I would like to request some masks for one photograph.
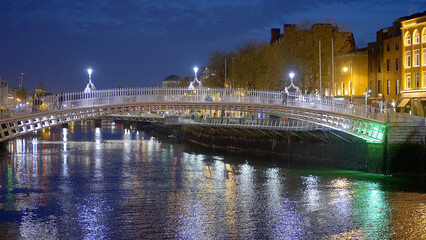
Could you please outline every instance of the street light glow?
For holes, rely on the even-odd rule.
[[[344,72],[347,72],[348,70],[347,66],[346,68],[345,66],[343,69]]]
[[[290,72],[289,75],[291,79],[293,78],[295,74],[292,72]]]
[[[196,65],[194,68],[194,72],[197,73],[198,71],[198,67]]]
[[[89,67],[87,70],[89,77],[89,83],[87,84],[85,90],[84,88],[84,93],[89,93],[97,89],[95,87],[91,80],[91,75],[93,70]]]

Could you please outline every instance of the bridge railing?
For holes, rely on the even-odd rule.
[[[294,131],[305,131],[322,130],[326,128],[316,124],[303,121],[285,118],[287,119],[261,119],[239,118],[214,118],[184,117],[180,117],[178,121],[182,124],[209,125],[207,126],[228,126],[249,128],[264,129],[277,130],[290,129]]]
[[[289,93],[285,101],[282,92],[278,91],[220,88],[204,88],[192,90],[184,88],[118,88],[116,89],[96,90],[90,93],[79,92],[69,93],[62,93],[43,97],[41,100],[50,109],[61,109],[76,108],[117,104],[151,102],[211,102],[234,103],[281,104],[287,104],[290,106],[318,110],[335,112],[382,121],[386,121],[387,115],[380,109],[358,103],[354,103],[347,101],[324,96],[303,94]]]

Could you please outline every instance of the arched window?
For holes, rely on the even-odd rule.
[[[409,32],[407,32],[405,39],[405,45],[411,45],[411,36]]]
[[[419,44],[420,42],[420,35],[418,31],[416,30],[414,34],[414,44]]]
[[[423,29],[422,33],[423,31],[422,36],[422,42],[426,42],[426,28],[423,28]]]

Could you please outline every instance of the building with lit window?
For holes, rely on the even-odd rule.
[[[364,102],[364,93],[368,86],[368,74],[367,70],[368,66],[368,57],[367,48],[361,48],[363,49],[358,49],[345,54],[340,55],[336,57],[335,80],[335,85],[336,97],[343,97],[346,99],[358,102]]]
[[[295,72],[299,79],[303,79],[305,85],[300,87],[311,92],[320,88],[322,92],[328,95],[337,95],[337,89],[333,87],[333,73],[332,62],[336,60],[333,57],[344,55],[356,49],[354,38],[352,32],[347,31],[343,31],[337,26],[327,23],[317,23],[307,26],[301,26],[293,24],[284,24],[284,31],[281,35],[280,29],[275,28],[271,29],[271,37],[270,44],[281,44],[285,47],[287,60],[292,63]],[[332,52],[334,55],[332,58]],[[332,92],[334,88],[334,94]]]
[[[368,44],[368,90],[371,91],[369,99],[369,103],[375,105],[381,105],[378,103],[386,103],[386,107],[391,107],[395,108],[400,102],[401,80],[401,70],[402,66],[401,59],[401,19],[396,19],[391,27],[380,29],[376,34],[376,41]]]
[[[401,98],[402,100],[399,106],[404,108],[406,112],[409,112],[414,115],[425,116],[426,106],[426,10],[425,12],[416,14],[406,17],[401,22],[401,45],[402,52],[401,56],[403,60],[403,66],[401,70]]]

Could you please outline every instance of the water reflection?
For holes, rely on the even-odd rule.
[[[307,200],[305,207],[308,212],[313,212],[319,210],[321,206],[320,198],[319,183],[319,177],[317,176],[310,175],[308,176],[303,176],[301,177],[304,185],[304,189],[305,189],[303,198]]]
[[[143,132],[129,131],[119,127],[95,128],[87,122],[82,126],[72,124],[69,129],[52,129],[8,142],[0,163],[0,236],[28,239],[114,239],[121,238],[140,239],[174,238],[183,239],[313,239],[317,238],[334,239],[424,239],[426,232],[426,195],[421,188],[416,192],[406,190],[397,179],[390,177],[361,176],[357,178],[350,174],[333,175],[329,172],[305,171],[274,166],[248,158],[242,160],[237,157],[189,150],[181,143],[171,143]],[[387,187],[390,183],[395,185],[391,188]]]
[[[267,180],[266,184],[267,188],[267,206],[265,219],[268,219],[267,226],[269,238],[288,239],[294,239],[308,233],[303,228],[299,214],[295,206],[293,206],[292,201],[288,197],[284,195],[285,188],[280,181],[284,178],[280,173],[280,169],[276,168],[269,168],[266,172]]]

